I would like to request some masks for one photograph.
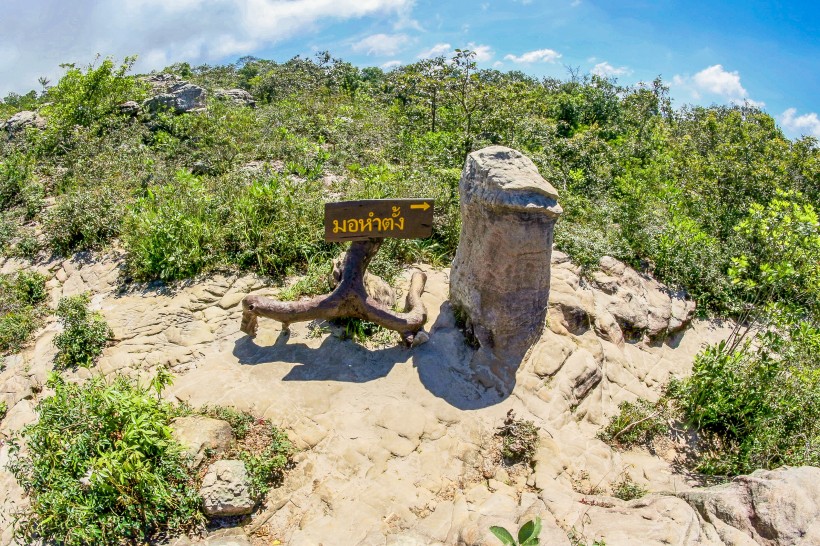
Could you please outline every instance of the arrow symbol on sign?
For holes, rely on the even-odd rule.
[[[426,202],[425,202],[421,204],[414,204],[410,205],[411,210],[412,209],[420,209],[425,211],[429,209],[430,208],[430,204]]]

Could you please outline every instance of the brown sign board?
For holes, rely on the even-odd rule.
[[[336,242],[366,240],[372,238],[425,238],[432,234],[434,199],[390,199],[353,201],[330,203],[325,204],[325,241]]]

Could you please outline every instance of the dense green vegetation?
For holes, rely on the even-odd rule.
[[[54,395],[46,398],[38,404],[39,421],[23,430],[26,449],[21,451],[19,444],[13,445],[13,458],[10,469],[30,497],[30,508],[18,516],[15,532],[25,543],[34,543],[40,538],[66,545],[143,543],[157,533],[187,529],[202,520],[199,498],[181,448],[172,440],[169,422],[174,408],[160,400],[158,394],[121,376],[109,384],[98,376],[81,385],[67,383],[53,373],[47,386],[54,389]]]
[[[170,373],[160,369],[149,385],[144,386],[125,376],[116,375],[108,379],[96,375],[82,384],[69,383],[53,372],[46,385],[55,392],[38,403],[39,421],[25,428],[12,439],[10,470],[27,493],[31,503],[16,514],[15,536],[26,544],[43,540],[49,544],[74,545],[102,544],[109,545],[153,543],[203,523],[202,500],[196,491],[203,474],[191,465],[182,447],[172,438],[171,419],[182,415],[205,414],[228,421],[238,441],[224,457],[243,459],[248,470],[253,493],[259,498],[281,481],[284,471],[291,466],[292,447],[286,435],[268,421],[225,407],[195,409],[188,406],[175,406],[161,399],[163,390],[172,380]]]
[[[47,295],[45,287],[45,277],[37,273],[31,272],[21,272],[11,275],[0,275],[0,355],[19,351],[30,339],[33,333],[41,324],[45,309],[42,303]],[[4,367],[0,361],[0,370]]]
[[[373,268],[389,278],[405,262],[421,260],[445,265],[456,250],[459,228],[457,184],[466,153],[490,144],[503,144],[525,152],[559,191],[565,212],[556,230],[556,245],[586,269],[595,268],[601,256],[612,255],[697,299],[699,312],[738,319],[738,331],[725,344],[708,349],[696,360],[693,378],[672,385],[668,408],[712,440],[712,458],[700,461],[703,471],[731,474],[762,466],[820,461],[818,342],[820,287],[817,211],[820,206],[820,150],[814,138],[788,140],[770,115],[750,105],[673,108],[662,80],[630,87],[595,76],[535,79],[523,73],[477,69],[470,51],[457,51],[453,59],[436,58],[393,69],[359,68],[326,54],[281,63],[247,57],[232,65],[192,67],[182,62],[165,69],[209,90],[238,87],[250,91],[258,102],[255,109],[211,97],[205,111],[178,115],[162,113],[132,117],[117,108],[124,100],[141,100],[152,93],[143,79],[128,74],[132,59],[119,65],[107,59],[84,69],[71,66],[57,85],[24,95],[10,95],[0,105],[0,118],[23,109],[37,109],[49,120],[47,129],[0,141],[0,250],[7,255],[32,256],[42,249],[60,255],[119,244],[126,252],[127,274],[135,280],[181,280],[215,268],[249,269],[279,279],[293,273],[308,274],[288,296],[326,290],[325,272],[341,246],[322,242],[322,203],[345,199],[425,196],[436,198],[434,235],[428,239],[385,243]],[[660,414],[658,408],[639,404],[624,406],[620,421],[603,432],[621,443],[648,437],[658,430],[654,418],[620,433],[643,415]],[[1,350],[11,350],[24,341],[12,341]]]
[[[56,335],[53,342],[58,350],[55,361],[56,368],[61,369],[82,366],[89,367],[102,352],[112,334],[111,330],[100,313],[94,312],[88,309],[90,298],[88,294],[84,293],[74,296],[64,297],[59,301],[56,314],[63,327],[63,331]]]

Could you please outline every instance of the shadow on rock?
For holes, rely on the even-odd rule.
[[[395,364],[406,361],[408,357],[408,349],[399,346],[373,351],[349,341],[344,341],[328,335],[317,349],[298,342],[291,343],[289,334],[282,331],[272,346],[260,346],[251,337],[243,337],[235,342],[233,353],[242,365],[253,365],[277,362],[296,364],[282,379],[286,381],[342,381],[356,383],[362,383],[386,377]]]
[[[462,332],[456,328],[449,304],[444,302],[438,319],[431,329],[430,340],[421,346],[410,349],[400,346],[372,350],[347,340],[341,340],[332,335],[325,338],[319,347],[314,348],[299,342],[292,342],[289,334],[282,332],[271,346],[260,346],[251,338],[246,336],[235,342],[233,354],[243,366],[273,363],[297,364],[283,377],[283,381],[336,381],[363,383],[387,377],[395,365],[411,360],[419,375],[420,382],[433,395],[460,409],[479,409],[497,404],[507,398],[484,386],[476,379],[470,367],[475,351],[466,345]]]
[[[446,302],[441,305],[439,316],[431,330],[429,342],[413,350],[413,364],[417,369],[420,380],[427,390],[456,408],[468,410],[485,408],[499,403],[506,399],[509,393],[501,395],[494,389],[485,387],[477,378],[470,365],[477,351],[465,344],[464,333],[457,328],[450,303]]]

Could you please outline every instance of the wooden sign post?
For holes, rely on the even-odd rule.
[[[366,200],[330,203],[325,204],[325,241],[330,242],[358,241],[374,238],[427,238],[432,234],[434,199],[384,199],[382,200]]]
[[[256,335],[258,316],[270,318],[282,322],[285,333],[291,323],[318,319],[357,318],[370,321],[398,332],[407,345],[422,342],[427,336],[417,337],[427,319],[427,311],[421,299],[427,277],[421,270],[412,274],[404,312],[397,312],[380,304],[367,294],[364,282],[366,268],[378,250],[384,238],[422,238],[432,235],[434,201],[430,199],[387,199],[329,203],[325,205],[325,240],[329,242],[352,241],[342,264],[338,284],[330,294],[293,302],[284,302],[256,295],[244,297],[241,330],[252,337]]]

